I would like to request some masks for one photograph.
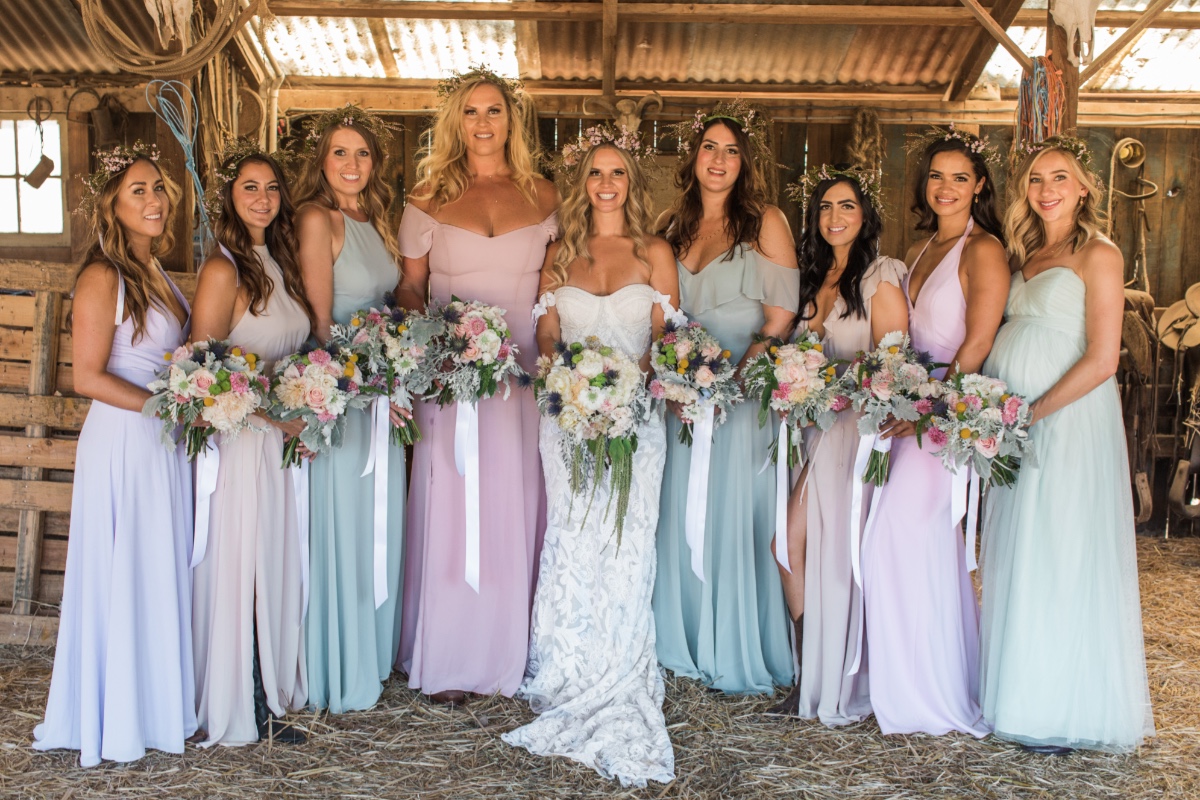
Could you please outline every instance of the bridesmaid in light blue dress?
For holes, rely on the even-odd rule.
[[[1097,181],[1077,157],[1081,142],[1056,140],[1027,160],[1013,184],[1017,194],[1006,218],[1006,233],[1015,270],[1003,325],[984,369],[1032,402],[1033,422],[1029,432],[1036,458],[1025,458],[1014,486],[989,490],[983,535],[982,702],[984,716],[997,735],[1040,753],[1057,754],[1076,748],[1129,752],[1154,733],[1144,656],[1130,481],[1120,403],[1115,380],[1123,307],[1123,265],[1120,251],[1102,236],[1097,213],[1101,199]]]
[[[370,708],[378,700],[398,647],[400,628],[400,595],[406,491],[404,450],[388,443],[386,600],[376,609],[373,588],[374,474],[362,475],[370,447],[372,420],[367,411],[351,409],[347,414],[343,445],[313,460],[310,479],[310,590],[305,632],[310,705],[337,713]],[[373,127],[360,121],[367,114],[355,108],[350,125],[341,120],[347,109],[338,110],[338,120],[324,128],[297,191],[303,205],[296,219],[305,289],[318,321],[313,335],[323,343],[332,323],[346,324],[356,310],[381,304],[384,294],[396,288],[399,272],[390,233],[378,221],[391,196],[381,176],[383,153]]]
[[[789,635],[790,621],[771,547],[775,524],[775,469],[762,470],[775,434],[774,425],[759,427],[756,403],[735,405],[728,420],[716,428],[712,450],[703,555],[704,582],[694,574],[684,530],[692,449],[677,440],[681,424],[675,415],[668,416],[667,453],[657,536],[659,561],[654,596],[658,656],[661,664],[678,675],[698,679],[708,686],[730,694],[768,693],[793,681],[794,667]],[[770,168],[770,154],[757,151],[744,114],[712,115],[692,137],[690,151],[678,170],[682,194],[666,217],[663,233],[676,252],[682,310],[712,333],[739,364],[761,352],[763,345],[751,343],[755,332],[784,338],[790,330],[798,307],[799,279],[794,242],[781,210],[765,204],[763,168]]]

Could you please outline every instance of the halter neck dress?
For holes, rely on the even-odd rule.
[[[989,733],[978,704],[979,612],[966,559],[961,525],[951,523],[952,477],[935,453],[921,449],[915,436],[893,440],[889,481],[878,492],[875,527],[863,537],[861,554],[870,699],[882,733],[945,733],[955,730],[981,737]],[[965,338],[967,307],[957,269],[974,224],[971,220],[960,239],[926,279],[915,304],[911,301],[909,272],[903,287],[909,302],[911,340],[916,349],[929,352],[934,362],[950,362]]]
[[[206,557],[193,569],[193,618],[198,724],[209,735],[206,744],[243,744],[259,740],[254,700],[255,650],[267,706],[277,717],[304,706],[308,695],[304,651],[300,534],[296,498],[289,472],[281,468],[284,435],[278,428],[259,423],[265,430],[244,429],[236,438],[214,437],[220,456],[216,487],[212,494]],[[310,333],[310,321],[302,306],[286,292],[282,270],[265,245],[253,248],[273,286],[259,314],[246,310],[227,336],[229,342],[257,355],[265,372],[278,360],[298,350]]]
[[[76,749],[81,767],[94,766],[102,760],[125,762],[140,759],[148,748],[179,754],[197,727],[194,697],[191,612],[192,479],[183,444],[168,449],[161,442],[162,421],[93,400],[81,431],[76,452],[66,570],[55,658],[45,719],[34,731],[35,750]],[[147,387],[165,363],[163,356],[187,341],[190,320],[181,325],[173,312],[155,301],[147,310],[144,331],[135,341],[133,317],[125,318],[125,282],[119,276],[115,333],[106,371],[139,387]],[[167,280],[186,313],[190,308],[184,296]]]
[[[306,624],[309,705],[339,713],[373,707],[382,692],[382,683],[390,674],[399,634],[401,576],[403,559],[406,490],[404,449],[388,444],[387,555],[387,599],[376,609],[373,594],[374,474],[361,475],[369,454],[372,423],[367,410],[348,410],[343,445],[313,459],[310,475],[310,595]],[[334,294],[332,314],[336,323],[347,324],[355,311],[381,304],[385,293],[396,288],[400,270],[373,225],[343,215],[346,230],[343,247],[333,266]]]
[[[538,446],[539,417],[532,391],[514,386],[507,401],[500,394],[478,404],[480,481],[480,582],[477,594],[465,580],[465,488],[454,462],[455,407],[428,402],[416,404],[415,416],[423,437],[414,450],[409,519],[403,633],[398,665],[409,674],[409,686],[428,694],[453,690],[512,696],[522,681],[527,655],[530,615],[541,540],[545,527],[545,502]],[[518,347],[520,364],[532,374],[537,354],[531,316],[547,245],[557,234],[557,216],[492,237],[440,222],[411,203],[405,210],[399,232],[401,252],[410,259],[428,255],[430,296],[445,303],[453,296],[506,308],[505,320]]]

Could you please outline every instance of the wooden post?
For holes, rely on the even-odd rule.
[[[1057,24],[1049,10],[1047,10],[1047,55],[1055,67],[1060,71],[1065,93],[1065,100],[1059,133],[1072,134],[1077,130],[1078,107],[1080,80],[1078,67],[1071,63],[1068,54],[1077,48],[1075,43],[1068,41],[1068,36],[1065,30]]]
[[[28,390],[29,396],[49,396],[55,389],[62,295],[55,291],[42,290],[36,293],[32,338],[32,349]],[[13,598],[13,613],[17,615],[31,615],[38,593],[45,511],[26,509],[20,512]],[[22,467],[22,480],[30,481],[43,480],[46,474],[43,467]],[[31,438],[46,438],[50,430],[47,425],[26,425],[25,436]]]
[[[617,0],[603,0],[602,7],[602,92],[604,97],[611,98],[615,96],[616,47],[617,27]]]

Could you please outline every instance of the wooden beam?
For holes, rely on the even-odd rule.
[[[41,261],[0,259],[0,288],[12,290],[31,291],[52,291],[68,293],[73,289],[77,268],[76,264]],[[171,279],[190,301],[195,293],[196,279],[195,274],[171,273]]]
[[[379,18],[369,18],[367,22],[377,54],[386,76],[390,78],[397,78],[400,74],[398,66],[387,29],[386,20]]]
[[[0,434],[0,466],[39,467],[48,469],[69,470],[74,469],[77,442],[72,439],[27,438],[19,435]]]
[[[1051,62],[1059,71],[1064,89],[1065,99],[1060,127],[1057,133],[1072,134],[1077,130],[1080,80],[1078,68],[1071,62],[1069,55],[1075,47],[1075,43],[1069,40],[1066,31],[1056,23],[1047,9],[1046,14],[1047,34],[1046,38],[1047,56]]]
[[[1025,71],[1032,71],[1033,66],[1031,58],[1021,50],[1019,46],[1008,36],[1005,30],[977,0],[959,0],[963,5],[995,40],[1007,50]]]
[[[58,617],[5,614],[0,614],[0,644],[9,645],[48,646],[55,644],[58,628]]]
[[[601,45],[602,59],[602,92],[605,97],[615,97],[615,75],[617,23],[617,0],[603,0],[602,31],[602,41]]]
[[[1192,11],[1175,12],[1165,11],[1146,21],[1145,27],[1156,29],[1196,30],[1200,28],[1200,13]],[[1138,11],[1111,11],[1101,10],[1096,13],[1095,28],[1127,28],[1142,20],[1146,16],[1146,12]],[[1046,17],[1044,11],[1040,9],[1019,10],[1012,24],[1021,27],[1045,27]]]
[[[1103,53],[1096,57],[1092,61],[1080,75],[1080,83],[1085,83],[1098,73],[1109,61],[1125,54],[1125,48],[1136,42],[1150,22],[1172,4],[1173,0],[1153,0],[1138,20],[1123,32]]]
[[[47,424],[52,428],[77,429],[81,427],[86,417],[91,401],[83,398],[35,397],[5,393],[0,393],[0,426],[9,427],[24,427],[28,425]]]
[[[30,509],[45,511],[57,511],[70,512],[71,506],[72,484],[64,482],[30,481],[0,479],[0,505],[23,510]]]
[[[966,99],[982,75],[999,42],[985,30],[974,32],[974,40],[961,62],[947,94],[947,99],[953,101],[962,101]],[[1007,29],[1021,8],[1023,0],[996,0],[990,11],[992,17],[1001,28]]]

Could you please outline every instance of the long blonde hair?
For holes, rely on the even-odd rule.
[[[589,149],[572,171],[566,195],[558,212],[561,232],[560,244],[550,269],[549,289],[553,290],[565,284],[568,278],[568,267],[579,258],[590,263],[592,258],[587,244],[592,234],[592,208],[587,189],[587,179],[598,151],[607,147],[618,154],[624,163],[629,180],[629,189],[623,208],[627,235],[633,240],[635,258],[648,267],[646,239],[651,233],[651,197],[648,182],[638,163],[628,152],[610,144],[602,144]]]
[[[324,162],[332,146],[332,135],[339,129],[352,130],[361,135],[366,143],[372,159],[372,167],[366,184],[358,196],[358,205],[382,239],[388,251],[397,261],[401,258],[394,229],[388,222],[387,213],[393,198],[393,193],[383,176],[386,155],[383,151],[378,138],[368,129],[352,122],[332,124],[322,130],[311,157],[303,164],[295,191],[297,208],[312,203],[334,210],[338,209],[337,199],[323,172]]]
[[[100,190],[95,200],[89,223],[93,243],[86,253],[76,274],[76,282],[84,269],[92,263],[106,263],[115,268],[125,285],[125,305],[133,322],[133,341],[140,339],[145,332],[147,312],[153,303],[165,309],[170,307],[170,299],[162,295],[162,289],[171,290],[166,281],[159,278],[155,260],[160,254],[170,251],[174,244],[174,223],[182,196],[180,188],[156,162],[143,156],[135,159],[121,171],[113,174]],[[131,251],[125,231],[117,217],[116,208],[117,197],[130,167],[139,161],[145,161],[155,167],[163,182],[168,201],[164,232],[151,241],[151,260],[147,263],[140,262]]]
[[[462,119],[467,102],[475,88],[485,83],[496,87],[504,99],[508,122],[508,134],[505,146],[505,160],[512,173],[512,181],[525,199],[532,205],[537,205],[538,200],[535,181],[536,171],[536,156],[530,133],[531,108],[524,94],[513,92],[510,88],[483,75],[474,75],[463,80],[441,105],[431,129],[425,133],[426,143],[419,153],[421,157],[417,166],[417,185],[412,195],[415,200],[428,201],[436,208],[453,202],[461,197],[470,186],[471,178],[467,163],[467,152]]]
[[[1018,267],[1022,265],[1047,243],[1042,219],[1033,211],[1027,197],[1033,167],[1046,153],[1055,152],[1063,154],[1071,172],[1087,191],[1076,209],[1072,252],[1076,252],[1093,239],[1103,236],[1103,213],[1101,209],[1104,188],[1099,178],[1081,164],[1072,152],[1062,147],[1051,146],[1027,156],[1009,184],[1009,203],[1004,222],[1004,230],[1007,249],[1012,263]]]

